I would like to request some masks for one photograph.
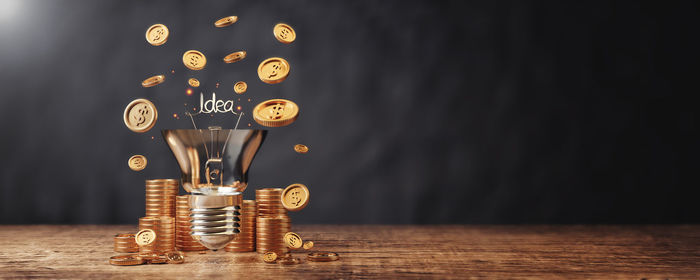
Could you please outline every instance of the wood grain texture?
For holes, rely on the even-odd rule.
[[[135,279],[160,278],[285,278],[289,279],[342,278],[378,278],[389,279],[401,277],[416,278],[577,278],[615,279],[668,278],[700,278],[700,225],[648,226],[369,226],[299,225],[292,228],[304,238],[315,242],[314,250],[339,252],[341,261],[325,263],[304,262],[294,266],[262,263],[258,253],[232,253],[221,251],[202,254],[195,252],[187,253],[185,265],[147,265],[124,267],[108,265],[108,258],[113,255],[113,234],[124,232],[134,232],[137,226],[109,226],[87,225],[71,226],[25,225],[19,226],[0,226],[0,278],[131,278]],[[305,253],[299,252],[294,255],[305,257]]]

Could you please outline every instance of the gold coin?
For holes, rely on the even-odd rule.
[[[131,130],[138,133],[143,133],[149,131],[154,126],[158,116],[157,110],[154,104],[150,101],[146,99],[137,99],[128,104],[124,112],[124,124]]]
[[[300,183],[290,184],[287,188],[285,188],[282,194],[282,203],[285,208],[290,211],[298,211],[304,208],[308,205],[310,194],[306,186]]]
[[[238,51],[230,54],[229,54],[223,58],[223,61],[228,64],[236,62],[242,60],[246,57],[246,51]]]
[[[204,68],[206,64],[206,57],[200,52],[196,50],[189,50],[184,53],[182,58],[183,60],[184,65],[188,68],[192,70],[200,70]]]
[[[301,144],[297,144],[294,146],[294,150],[298,153],[304,154],[308,152],[309,150],[309,148],[305,145]]]
[[[224,27],[231,25],[236,22],[237,22],[238,19],[237,16],[230,16],[219,19],[214,24],[214,25],[219,28]]]
[[[306,241],[308,242],[304,242],[303,247],[305,250],[309,250],[309,249],[313,248],[314,244],[313,241]]]
[[[324,262],[335,261],[339,259],[339,255],[337,253],[327,252],[316,252],[314,253],[309,253],[307,257],[308,261],[320,262]]]
[[[131,170],[135,171],[139,171],[144,170],[147,164],[147,160],[145,156],[141,155],[135,155],[131,157],[130,157],[128,161],[128,164]]]
[[[260,79],[264,82],[270,84],[276,84],[281,82],[285,80],[289,74],[290,70],[290,65],[285,59],[277,57],[273,57],[267,59],[260,63],[257,71]]]
[[[299,112],[299,107],[294,102],[283,99],[270,99],[272,100],[267,100],[260,103],[254,108],[253,113],[255,121],[263,126],[272,127],[280,127],[288,125],[295,121],[297,119]]]
[[[156,254],[153,255],[147,259],[147,262],[150,264],[163,264],[168,263],[168,257],[164,255]]]
[[[150,245],[150,244],[154,242],[156,238],[156,234],[153,230],[149,229],[146,229],[139,231],[135,236],[136,243],[140,246]]]
[[[179,264],[184,263],[184,254],[183,254],[180,252],[168,252],[170,253],[166,253],[167,261],[169,263]]]
[[[296,36],[294,29],[290,26],[286,24],[282,23],[279,23],[274,26],[273,31],[275,37],[278,41],[286,44],[290,44],[291,43],[295,40]]]
[[[234,84],[234,90],[237,94],[241,94],[245,93],[247,89],[247,85],[245,82],[241,81],[240,81]]]
[[[193,87],[198,87],[200,86],[200,82],[196,79],[195,78],[191,78],[188,80],[188,84]]]
[[[302,261],[298,258],[288,257],[289,258],[284,258],[279,260],[278,263],[282,264],[283,265],[293,265],[298,264]]]
[[[113,265],[123,266],[140,265],[144,263],[144,261],[141,257],[136,254],[130,254],[126,255],[114,256],[110,257],[109,263]]]
[[[169,30],[165,25],[161,24],[154,24],[147,29],[146,34],[146,38],[147,42],[154,46],[159,46],[165,44],[168,38],[169,34]]]
[[[303,242],[300,236],[297,234],[293,232],[286,232],[284,236],[284,240],[286,245],[290,248],[295,249],[301,248]]]
[[[142,81],[142,86],[147,88],[148,87],[152,87],[162,83],[165,81],[165,76],[163,75],[155,75],[157,76],[153,76]]]
[[[278,256],[277,255],[275,252],[267,252],[262,256],[263,260],[267,263],[274,263],[277,259]]]

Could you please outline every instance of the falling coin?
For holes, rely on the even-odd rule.
[[[277,259],[277,254],[274,252],[266,252],[263,256],[263,261],[265,261],[267,263],[274,263]]]
[[[269,84],[276,84],[281,82],[285,80],[289,74],[290,70],[290,65],[285,59],[277,57],[273,57],[267,59],[260,63],[257,71],[260,79],[262,81]]]
[[[154,24],[147,29],[146,34],[146,38],[147,42],[154,46],[159,46],[165,44],[168,38],[169,34],[169,30],[165,25],[161,24]]]
[[[200,86],[200,82],[195,78],[191,78],[188,80],[188,84],[193,87],[198,87]]]
[[[230,54],[229,54],[223,58],[223,61],[226,63],[233,63],[242,60],[246,57],[246,51],[238,51]]]
[[[219,28],[224,27],[231,25],[236,22],[237,22],[238,19],[237,16],[230,16],[219,19],[214,24],[214,25]]]
[[[111,256],[109,262],[110,264],[120,266],[126,266],[139,265],[144,264],[144,260],[136,254],[127,254],[129,255]]]
[[[135,235],[135,240],[137,244],[137,245],[142,246],[148,245],[154,242],[156,238],[156,234],[153,230],[149,229],[145,229],[140,231]]]
[[[247,83],[243,82],[244,81],[240,81],[234,84],[234,91],[238,94],[242,94],[246,92],[247,88]]]
[[[288,247],[293,249],[297,249],[301,248],[302,244],[302,240],[300,236],[297,234],[293,232],[286,232],[283,238],[285,242],[285,243]]]
[[[295,40],[296,36],[294,29],[290,26],[286,24],[282,23],[279,23],[275,25],[273,29],[273,33],[275,37],[278,41],[286,44],[290,44],[291,43]]]
[[[196,50],[189,50],[184,53],[182,58],[183,60],[184,65],[188,68],[192,70],[200,70],[204,68],[206,64],[206,57],[200,52]]]
[[[339,255],[337,253],[327,252],[316,252],[314,253],[309,253],[307,257],[308,261],[320,262],[324,262],[335,261],[339,259]]]
[[[162,83],[165,81],[165,76],[163,75],[155,75],[157,76],[153,76],[142,81],[142,86],[148,88],[148,87],[152,87]]]
[[[314,244],[313,241],[306,241],[308,242],[304,242],[303,247],[305,250],[309,250],[309,249],[313,248]]]
[[[148,131],[154,126],[158,116],[157,110],[154,104],[150,101],[146,99],[136,99],[128,104],[124,112],[124,124],[131,130],[138,133],[143,133]]]
[[[294,102],[283,99],[270,99],[272,100],[267,100],[260,103],[253,109],[253,113],[255,121],[263,126],[272,127],[280,127],[288,125],[292,123],[297,119],[299,112],[299,107]]]
[[[128,161],[128,164],[131,170],[136,171],[140,171],[144,169],[147,165],[147,160],[145,156],[141,155],[135,155],[131,157],[130,157]]]
[[[302,144],[296,144],[294,147],[294,149],[297,153],[304,154],[308,152],[309,150],[307,146]]]
[[[310,196],[308,188],[304,185],[299,183],[295,183],[288,186],[283,190],[281,197],[282,204],[284,208],[290,211],[298,211],[303,209],[308,205]]]

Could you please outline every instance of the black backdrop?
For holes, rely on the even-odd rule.
[[[698,40],[696,7],[678,3],[660,7],[634,3],[538,1],[530,4],[523,1],[221,1],[35,1],[3,0],[0,15],[0,132],[0,223],[135,223],[143,213],[143,179],[178,177],[176,163],[160,137],[159,129],[192,127],[188,119],[172,117],[195,99],[185,95],[187,77],[197,77],[204,85],[197,90],[236,100],[231,85],[241,79],[250,86],[239,103],[247,113],[260,101],[276,97],[294,100],[302,107],[298,121],[287,127],[270,129],[269,137],[253,164],[247,200],[258,187],[283,187],[293,182],[304,182],[313,194],[309,207],[291,218],[302,223],[700,223],[697,199],[695,119],[693,103],[677,101],[677,96],[698,91],[682,81],[696,79]],[[125,104],[139,96],[153,100],[161,114],[155,129],[142,135],[129,131],[121,121]],[[289,78],[278,86],[260,83],[255,72],[259,62],[269,56],[284,56],[293,67]],[[151,47],[144,39],[145,28],[155,23],[167,24],[171,33],[166,45]],[[188,49],[201,50],[210,60],[204,71],[189,71],[181,63],[181,54]],[[271,28],[280,21],[295,27],[298,40],[289,46],[275,41]],[[129,170],[126,163],[131,154],[144,154],[150,159],[147,169],[139,173]],[[141,79],[160,73],[167,75],[166,83],[153,88],[140,88]],[[228,65],[220,61],[225,54],[239,50],[248,51],[246,60]],[[224,29],[213,28],[213,21],[227,15],[239,15],[239,22]],[[199,121],[233,127],[232,118],[217,117]],[[310,145],[311,153],[299,156],[291,149],[296,142]],[[240,124],[259,128],[246,114]]]

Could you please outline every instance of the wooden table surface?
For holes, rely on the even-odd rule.
[[[118,254],[113,252],[113,234],[136,231],[136,226],[64,225],[60,226],[46,225],[0,226],[0,278],[129,278],[134,279],[157,278],[232,278],[245,277],[303,279],[328,278],[373,278],[394,279],[399,277],[420,278],[467,278],[474,277],[497,278],[591,278],[602,279],[625,278],[633,279],[650,278],[700,278],[700,225],[645,226],[441,226],[405,226],[299,225],[292,228],[304,238],[315,242],[314,250],[338,252],[341,257],[340,261],[324,263],[305,262],[292,266],[262,263],[258,253],[207,252],[203,254],[188,251],[185,264],[126,266],[113,266],[108,264],[108,257]],[[295,256],[305,257],[304,251]]]

